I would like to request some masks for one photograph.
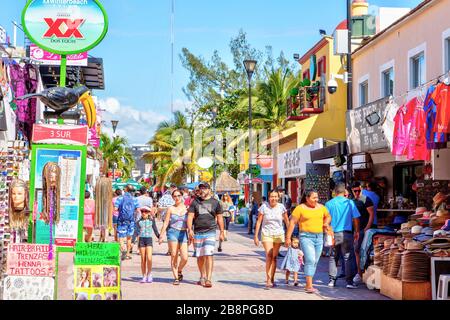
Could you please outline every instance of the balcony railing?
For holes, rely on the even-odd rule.
[[[287,121],[297,121],[306,119],[313,115],[322,113],[324,109],[326,93],[325,89],[326,90],[325,86],[321,86],[319,82],[316,82],[317,85],[296,88],[297,90],[293,89],[290,96],[287,101]]]

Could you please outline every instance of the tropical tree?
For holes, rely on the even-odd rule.
[[[195,150],[193,143],[194,127],[189,118],[180,111],[173,112],[173,120],[169,121],[164,121],[159,124],[155,133],[148,143],[152,148],[152,151],[145,153],[143,158],[154,163],[154,172],[157,178],[157,185],[162,186],[166,184],[166,182],[170,181],[176,184],[182,184],[186,176],[194,174],[197,168],[194,157]]]
[[[131,177],[131,172],[135,164],[135,161],[132,153],[128,145],[128,140],[124,137],[116,136],[111,139],[107,134],[101,133],[101,145],[100,149],[102,153],[106,168],[109,169],[113,169],[115,163],[117,165],[117,169],[122,171],[123,177],[126,179]]]

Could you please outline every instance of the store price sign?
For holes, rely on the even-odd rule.
[[[98,0],[29,0],[26,5],[22,13],[22,23],[25,32],[30,40],[41,48],[49,52],[63,55],[76,54],[88,51],[100,43],[106,35],[108,27],[108,18],[105,10]]]
[[[88,141],[88,126],[75,126],[40,124],[34,124],[33,127],[32,142],[42,144],[54,144],[77,145],[87,145]]]

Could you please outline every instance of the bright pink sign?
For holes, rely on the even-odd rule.
[[[51,53],[44,50],[33,44],[30,47],[30,57],[32,60],[36,60],[41,62],[47,65],[60,65],[61,61],[61,56],[57,54]],[[77,54],[67,55],[67,66],[88,66],[88,52]]]

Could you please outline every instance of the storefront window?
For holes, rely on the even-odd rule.
[[[394,167],[394,194],[397,200],[399,197],[403,197],[403,199],[407,199],[412,204],[416,205],[417,201],[417,193],[413,189],[413,185],[416,180],[420,179],[422,175],[423,167],[423,163],[416,163],[412,164],[399,164]]]

